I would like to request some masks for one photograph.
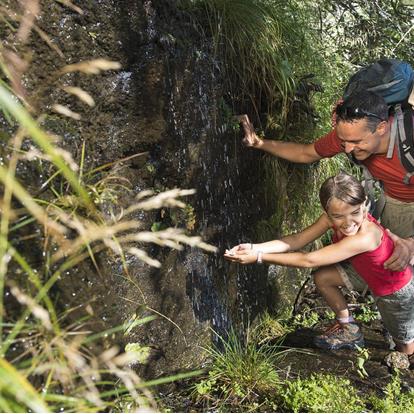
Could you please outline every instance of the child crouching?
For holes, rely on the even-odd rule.
[[[414,352],[414,279],[411,265],[402,271],[396,272],[384,268],[384,262],[391,256],[394,246],[393,242],[387,232],[367,211],[367,200],[363,187],[357,179],[345,173],[341,173],[326,180],[320,190],[320,199],[324,212],[315,223],[298,233],[287,236],[281,239],[258,244],[242,243],[226,251],[224,257],[229,261],[242,264],[265,263],[297,267],[319,268],[314,275],[315,284],[323,297],[336,316],[336,321],[327,331],[315,338],[315,345],[325,349],[355,348],[364,344],[362,332],[352,316],[340,288],[344,286],[352,287],[350,279],[347,274],[349,263],[368,286],[373,294],[385,327],[391,334],[398,350],[409,355]],[[318,238],[330,229],[334,231],[332,244],[315,251],[307,252],[297,251]]]

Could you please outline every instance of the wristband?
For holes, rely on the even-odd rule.
[[[258,251],[257,254],[257,261],[255,261],[259,264],[263,264],[263,260],[262,259],[263,253],[262,251]]]

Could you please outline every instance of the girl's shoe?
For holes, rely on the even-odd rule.
[[[364,340],[362,332],[358,325],[355,323],[350,323],[342,324],[335,320],[335,323],[331,326],[322,334],[315,337],[314,340],[315,345],[320,348],[329,350],[350,349],[355,349],[358,347],[364,347]]]

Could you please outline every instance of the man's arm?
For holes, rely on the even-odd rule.
[[[319,160],[322,158],[316,151],[313,143],[311,144],[301,144],[290,142],[277,141],[273,140],[260,139],[255,132],[254,128],[247,115],[240,115],[238,118],[243,128],[245,135],[243,142],[246,146],[255,148],[269,153],[273,155],[295,163],[311,163]]]
[[[393,271],[401,271],[405,269],[409,264],[414,265],[414,238],[403,239],[397,236],[387,229],[387,231],[394,243],[394,250],[392,254],[388,260],[384,263],[384,267]]]

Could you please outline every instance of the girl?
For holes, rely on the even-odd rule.
[[[385,326],[391,334],[398,350],[409,355],[414,352],[414,280],[410,266],[403,271],[395,272],[384,268],[383,264],[390,257],[394,247],[391,238],[384,229],[367,211],[367,199],[362,186],[358,180],[343,172],[326,180],[322,185],[319,196],[324,212],[314,224],[299,233],[290,235],[281,239],[258,244],[240,244],[225,252],[224,257],[229,261],[242,264],[265,263],[299,267],[320,267],[314,275],[314,280],[318,289],[336,316],[336,323],[323,334],[314,338],[317,346],[327,349],[355,348],[364,344],[362,333],[349,311],[340,287],[344,286],[352,288],[349,277],[345,272],[343,264],[337,264],[347,259],[369,287],[374,296]],[[292,252],[300,249],[318,238],[330,229],[334,229],[333,244],[312,252]]]

